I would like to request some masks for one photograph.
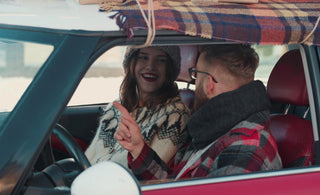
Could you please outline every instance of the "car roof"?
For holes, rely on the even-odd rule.
[[[248,3],[244,4],[238,3],[219,3],[207,1],[205,6],[202,4],[187,3],[176,1],[177,4],[171,4],[164,1],[153,1],[157,4],[152,8],[154,9],[155,29],[157,35],[181,34],[199,38],[204,38],[224,42],[233,42],[251,44],[263,44],[270,45],[293,44],[320,45],[320,29],[319,3],[315,0],[286,1],[278,0],[271,1],[267,0],[260,0],[259,3],[253,4]],[[141,16],[141,11],[149,12],[147,1],[143,1],[142,8],[138,6],[135,0],[128,0],[120,5],[113,5],[110,1],[106,1],[108,5],[106,9],[98,4],[91,4],[81,5],[78,0],[0,0],[0,27],[6,27],[6,25],[13,25],[22,29],[26,27],[41,28],[50,29],[52,33],[55,30],[64,30],[68,33],[76,31],[85,34],[94,31],[103,32],[99,35],[127,35],[129,39],[137,35],[136,31],[141,30],[143,37],[152,33],[150,25],[146,26],[146,18]]]
[[[39,27],[62,30],[74,30],[97,31],[119,31],[119,27],[116,25],[115,20],[109,18],[113,13],[99,12],[99,4],[85,5],[80,5],[78,0],[38,0],[11,0],[7,1],[5,0],[0,2],[0,24],[34,27]]]

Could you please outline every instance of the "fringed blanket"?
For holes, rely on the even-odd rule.
[[[259,3],[253,4],[221,3],[216,3],[208,1],[204,3],[198,3],[191,1],[180,2],[178,1],[154,0],[155,29],[167,29],[177,31],[189,35],[224,41],[233,41],[243,43],[270,44],[277,44],[304,43],[308,45],[320,45],[320,25],[318,20],[320,20],[320,5],[319,0],[260,0]],[[133,30],[146,29],[146,24],[144,19],[135,0],[128,0],[121,4],[111,4],[105,3],[100,5],[100,11],[117,11],[113,17],[117,20],[117,23],[128,35],[130,39],[133,35]],[[148,13],[148,5],[147,1],[139,1],[146,14]]]

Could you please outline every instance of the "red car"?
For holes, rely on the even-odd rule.
[[[22,1],[0,1],[0,194],[69,194],[75,190],[71,185],[75,178],[88,185],[81,185],[83,192],[91,192],[95,194],[113,193],[176,194],[318,194],[320,190],[316,182],[320,179],[319,159],[320,89],[320,31],[319,22],[320,4],[314,0],[274,1],[262,0],[258,3],[179,1],[141,1],[140,9],[135,0],[130,0],[119,4],[113,3],[81,5],[75,0],[48,1],[34,0]],[[253,44],[260,57],[260,62],[255,78],[263,81],[272,102],[270,128],[276,140],[283,165],[282,170],[250,173],[212,178],[197,178],[180,181],[154,181],[139,183],[129,171],[111,162],[102,167],[91,166],[83,152],[90,143],[96,131],[101,109],[118,97],[119,87],[123,77],[122,62],[126,46],[147,44],[158,45],[179,45],[181,49],[182,65],[180,74],[177,80],[181,96],[188,106],[192,107],[194,95],[194,85],[188,75],[188,68],[195,65],[197,56],[197,45],[207,44],[240,43]],[[143,18],[141,8],[148,17]],[[150,22],[154,18],[155,23]]]

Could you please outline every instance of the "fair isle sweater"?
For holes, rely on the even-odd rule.
[[[145,145],[138,157],[135,159],[128,153],[128,160],[129,166],[139,180],[162,179],[170,178],[175,179],[203,177],[211,177],[260,171],[280,169],[282,165],[275,140],[265,124],[267,123],[269,116],[268,108],[270,103],[266,93],[264,85],[259,81],[254,81],[233,91],[225,93],[213,98],[192,115],[186,127],[190,138],[190,143],[180,148],[171,164],[167,165],[163,162],[151,148]]]
[[[156,136],[158,140],[164,140],[166,139],[172,142],[174,146],[178,147],[186,142],[186,137],[183,131],[190,114],[188,109],[181,100],[180,95],[171,99],[167,100],[164,104],[160,104],[152,108],[143,107],[135,109],[134,111],[130,113],[140,127],[142,135],[146,143],[150,145]],[[103,115],[101,116],[98,128],[94,138],[92,142],[85,153],[92,165],[102,161],[110,160],[121,164],[127,168],[127,152],[113,137],[118,128],[118,123],[120,120],[120,112],[110,103],[104,110]],[[154,150],[161,150],[161,148],[157,148]]]

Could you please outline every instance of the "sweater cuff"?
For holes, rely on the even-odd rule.
[[[137,158],[135,160],[129,151],[128,154],[127,159],[128,161],[128,167],[133,170],[138,168],[142,166],[145,162],[147,156],[151,149],[148,145],[148,144],[145,143],[143,148],[141,152]]]

